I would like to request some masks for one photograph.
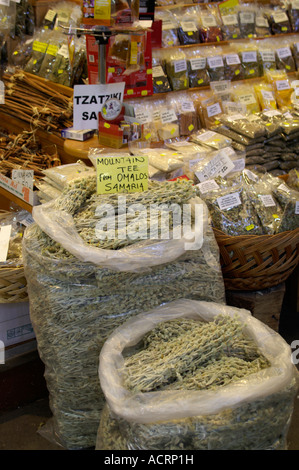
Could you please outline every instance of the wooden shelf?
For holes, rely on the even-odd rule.
[[[14,202],[16,204],[23,209],[26,210],[31,213],[32,211],[33,206],[32,206],[16,196],[10,192],[6,190],[0,186],[0,194],[1,198],[3,197],[8,201]]]

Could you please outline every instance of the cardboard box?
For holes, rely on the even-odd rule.
[[[4,345],[5,348],[12,345],[26,341],[30,339],[35,338],[35,334],[33,328],[30,318],[29,311],[29,302],[22,302],[18,303],[0,303],[0,340]]]
[[[61,131],[61,137],[68,139],[76,140],[81,141],[85,141],[93,137],[95,132],[96,131],[92,129],[80,130],[76,130],[72,128],[66,128]]]

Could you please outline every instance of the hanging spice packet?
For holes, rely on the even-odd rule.
[[[292,103],[291,98],[293,90],[291,87],[290,82],[288,76],[286,72],[282,70],[268,70],[266,73],[267,82],[271,84],[273,88],[278,108],[291,107]]]
[[[206,8],[202,8],[200,12],[198,18],[199,18],[200,36],[201,42],[206,43],[214,43],[219,42],[223,40],[221,25],[221,20],[217,8],[211,5],[207,5]]]
[[[179,135],[184,137],[190,135],[198,130],[198,120],[197,115],[194,104],[192,100],[189,95],[183,92],[181,92],[169,97],[168,101],[169,105],[169,108],[174,108],[178,118],[179,130]]]
[[[260,111],[260,107],[256,96],[253,87],[249,85],[241,84],[236,84],[238,85],[234,85],[232,93],[233,95],[233,100],[238,103],[246,107],[246,113],[248,114],[252,114],[256,113]]]
[[[293,32],[299,32],[299,1],[297,0],[291,0],[288,6],[288,12]]]
[[[186,56],[184,52],[179,50],[177,50],[171,53],[170,53],[166,61],[166,72],[173,91],[188,89],[189,87],[189,81]]]
[[[263,9],[264,8],[257,8],[256,10],[255,27],[256,37],[261,38],[271,36],[271,29],[268,18],[266,14]]]
[[[256,13],[254,8],[245,4],[241,4],[238,10],[238,16],[241,35],[242,38],[252,38],[256,37],[255,21]]]
[[[224,80],[226,79],[225,74],[225,68],[223,59],[222,54],[222,49],[219,47],[215,47],[213,48],[209,48],[207,57],[207,69],[209,74],[210,80],[210,82]]]
[[[209,86],[210,82],[210,77],[207,68],[207,59],[206,54],[203,50],[203,48],[196,49],[187,49],[186,52],[188,70],[189,84],[190,88],[194,88],[198,87]]]
[[[275,49],[268,44],[268,43],[264,43],[259,46],[258,53],[258,58],[260,66],[260,76],[264,76],[265,75],[267,70],[275,70],[276,68],[276,62]]]
[[[153,88],[153,93],[163,93],[171,91],[171,87],[167,76],[165,70],[165,60],[163,50],[158,49],[153,51],[152,62],[152,66]]]
[[[178,36],[178,31],[179,23],[173,13],[169,10],[157,10],[155,13],[155,20],[162,20],[162,47],[178,46],[180,44]]]
[[[239,26],[238,15],[236,11],[232,11],[231,13],[227,12],[224,13],[226,14],[221,14],[222,25],[221,30],[222,30],[223,40],[238,39],[242,38],[240,28]]]
[[[24,70],[29,73],[36,75],[39,71],[45,55],[47,51],[48,46],[50,39],[50,35],[48,31],[42,31],[36,35],[33,42],[32,47],[32,53],[30,58],[26,65]]]
[[[287,14],[287,11],[282,8],[278,8],[273,11],[269,12],[268,11],[269,19],[270,21],[272,34],[283,34],[292,32],[291,24],[289,18]]]
[[[219,119],[223,112],[223,107],[221,99],[216,96],[212,96],[202,100],[200,104],[200,115],[203,126],[208,129],[212,128],[220,123]]]
[[[240,54],[241,62],[243,68],[244,78],[246,79],[251,78],[255,78],[260,76],[260,70],[258,60],[258,48],[253,44],[243,44],[245,45],[240,45],[238,49]]]
[[[294,59],[292,55],[291,46],[290,48],[289,42],[285,41],[284,43],[279,42],[279,47],[276,48],[276,60],[277,68],[280,69],[285,69],[287,73],[294,72],[296,71],[296,67]]]
[[[243,80],[245,76],[244,72],[244,68],[242,66],[240,57],[235,48],[231,47],[230,47],[226,50],[225,48],[223,51],[223,58],[225,69],[225,75],[227,79],[227,80],[234,81],[239,80]]]
[[[178,31],[178,37],[181,45],[187,45],[196,44],[200,43],[200,36],[198,19],[196,7],[189,7],[188,9],[184,8],[176,10],[174,14],[179,24]]]
[[[277,109],[277,105],[275,97],[273,88],[270,84],[264,83],[259,83],[261,84],[254,85],[254,90],[258,100],[260,107],[262,111],[266,110]]]

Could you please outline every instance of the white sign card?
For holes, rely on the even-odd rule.
[[[98,115],[106,101],[111,98],[115,98],[122,102],[123,102],[125,83],[121,81],[120,83],[85,85],[74,85],[73,104],[73,127],[75,130],[98,129]]]

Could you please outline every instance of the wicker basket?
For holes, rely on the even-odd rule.
[[[296,267],[299,261],[299,227],[295,230],[272,235],[251,235],[229,236],[217,229],[213,229],[219,247],[220,253],[222,271],[226,290],[248,290],[252,291],[269,288],[277,285],[285,281]]]
[[[6,264],[0,265],[0,303],[10,303],[23,302],[28,300],[27,286],[27,282],[25,277],[23,265],[21,264],[8,263]],[[7,211],[0,210],[0,221],[6,217],[11,213]]]

